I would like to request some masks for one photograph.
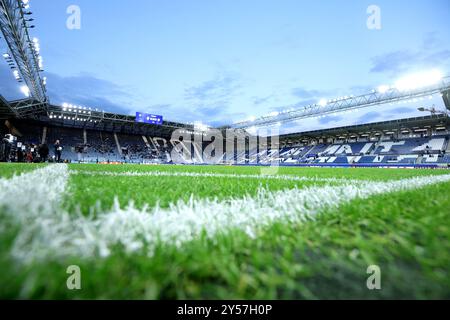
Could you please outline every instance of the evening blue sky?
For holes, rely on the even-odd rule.
[[[58,104],[66,102],[128,114],[138,111],[159,114],[170,120],[190,122],[200,120],[212,125],[228,124],[236,121],[318,101],[322,99],[366,92],[382,84],[392,84],[400,77],[411,72],[437,68],[447,74],[450,69],[450,1],[446,0],[350,0],[321,0],[317,1],[285,0],[140,0],[30,0],[36,26],[31,33],[39,38],[48,82],[48,91],[52,102]],[[414,106],[407,104],[366,109],[350,114],[334,116],[305,122],[303,127],[308,129],[413,116],[417,114]],[[3,60],[0,65],[0,94],[9,99],[21,98],[18,86]],[[374,4],[381,8],[381,30],[369,30],[366,25],[368,6]],[[78,5],[81,10],[81,30],[66,29],[68,5]],[[0,41],[1,51],[6,49],[4,42]]]

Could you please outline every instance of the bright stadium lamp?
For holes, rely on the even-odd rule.
[[[30,88],[29,90],[28,86],[21,86],[20,89],[23,94],[27,97],[31,96],[30,95]]]
[[[414,74],[403,78],[397,81],[395,85],[396,88],[401,91],[406,91],[418,89],[418,88],[427,87],[435,84],[442,80],[443,76],[441,72],[437,70],[431,70],[431,71],[420,73]]]
[[[326,99],[321,99],[318,104],[323,107],[325,107],[328,103]]]
[[[382,94],[387,93],[385,92],[389,91],[390,87],[386,85],[382,85],[380,86],[379,86],[377,91]]]

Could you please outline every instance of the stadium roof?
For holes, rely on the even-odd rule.
[[[8,102],[0,95],[0,119],[6,119],[11,118],[17,116],[16,112],[14,110]]]
[[[284,135],[280,137],[280,140],[288,140],[295,141],[310,140],[341,137],[350,137],[353,135],[358,135],[367,134],[369,135],[383,132],[385,133],[393,131],[404,131],[406,130],[413,131],[417,129],[428,128],[437,128],[441,127],[450,128],[450,118],[446,115],[441,114],[437,115],[433,115],[421,117],[401,119],[381,122],[335,128],[322,130],[318,130],[300,133]]]
[[[42,103],[33,99],[26,99],[8,102],[0,95],[0,119],[4,120],[17,118],[29,120],[36,120],[47,124],[51,126],[61,126],[75,128],[82,128],[115,132],[120,132],[132,134],[142,134],[158,136],[170,136],[175,129],[188,129],[193,130],[193,126],[175,122],[168,121],[164,121],[162,125],[155,125],[143,123],[137,123],[134,116],[118,114],[100,111],[94,111],[88,116],[84,114],[80,115],[79,111],[64,111],[60,106],[52,105],[48,105],[48,113],[35,112],[42,107]],[[54,114],[51,119],[48,114]]]

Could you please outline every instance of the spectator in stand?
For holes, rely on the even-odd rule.
[[[32,150],[28,151],[27,155],[26,156],[26,160],[28,163],[32,163],[33,161],[33,155],[31,151]]]
[[[62,147],[60,143],[60,140],[56,140],[55,145],[54,143],[55,153],[56,161],[58,164],[61,160],[62,151]]]
[[[30,162],[33,162],[37,156],[37,148],[33,143],[30,147],[30,151],[32,156],[32,161]]]
[[[19,148],[17,151],[17,160],[19,163],[24,162],[24,153],[22,149],[23,148]]]

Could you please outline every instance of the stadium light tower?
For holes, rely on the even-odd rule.
[[[41,109],[46,107],[48,100],[45,84],[47,79],[42,78],[40,73],[43,71],[43,60],[39,53],[40,49],[38,40],[35,38],[31,40],[28,30],[36,26],[28,24],[35,19],[29,17],[33,13],[29,11],[29,0],[0,0],[0,28],[4,38],[9,48],[9,53],[2,54],[11,68],[17,81],[24,84],[21,88],[22,92],[34,100],[41,104]]]
[[[434,104],[431,108],[421,107],[418,108],[418,111],[423,112],[429,112],[433,115],[446,115],[450,117],[450,111],[444,110],[440,110],[436,109],[435,105]]]
[[[254,127],[267,127],[303,119],[318,117],[379,105],[392,103],[430,96],[450,91],[450,77],[443,77],[441,72],[437,70],[432,70],[425,72],[416,74],[400,79],[392,86],[383,85],[376,90],[364,95],[356,96],[351,95],[329,100],[322,99],[317,103],[302,107],[294,107],[287,111],[282,112],[277,115],[269,115],[258,118],[253,118],[246,121],[235,123],[232,127],[238,129],[246,129]]]

